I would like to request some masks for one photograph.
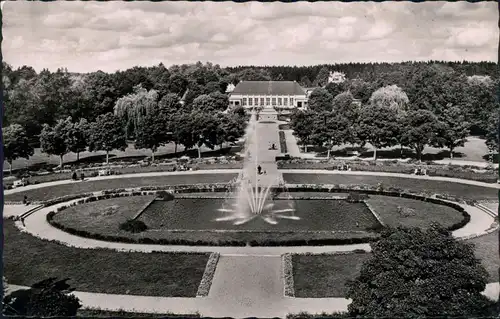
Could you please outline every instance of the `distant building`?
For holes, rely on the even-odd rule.
[[[230,93],[231,92],[235,89],[235,85],[231,83],[229,84],[228,85],[226,89],[226,93]]]
[[[240,105],[246,108],[263,107],[282,109],[292,109],[296,108],[303,109],[307,109],[307,92],[295,81],[240,81],[230,94],[229,99],[230,107]]]

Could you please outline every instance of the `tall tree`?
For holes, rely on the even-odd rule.
[[[134,93],[124,96],[116,101],[114,112],[117,117],[120,118],[125,128],[127,139],[134,135],[136,129],[141,118],[148,114],[157,112],[159,94],[154,90],[147,91],[141,85],[134,87]]]
[[[374,152],[373,159],[377,160],[377,149],[396,145],[397,141],[397,137],[400,133],[400,129],[396,112],[388,107],[374,106],[369,105],[362,108],[357,125],[357,135],[359,139],[365,142],[369,142],[374,148]]]
[[[18,158],[25,158],[27,159],[34,154],[34,148],[29,144],[29,140],[24,129],[21,125],[17,124],[13,124],[3,128],[2,132],[3,136],[3,152],[5,160],[9,163],[10,168],[10,172],[12,175],[12,170],[13,160],[16,160]]]
[[[90,127],[89,142],[89,151],[97,151],[101,150],[106,152],[106,163],[109,164],[109,152],[117,149],[124,150],[127,146],[124,130],[120,121],[113,113],[106,113],[98,117],[95,122],[91,123]]]
[[[44,124],[42,131],[40,135],[40,141],[41,147],[43,152],[52,155],[56,155],[60,157],[60,167],[63,168],[63,156],[69,151],[68,146],[68,137],[73,127],[70,116],[64,120],[60,120],[52,127],[46,124]]]
[[[332,110],[332,106],[333,98],[332,96],[326,89],[322,88],[317,88],[312,91],[308,99],[308,105],[310,110],[317,112],[330,111]]]
[[[392,108],[392,109],[406,111],[409,103],[408,97],[402,89],[395,85],[391,85],[389,86],[385,86],[380,88],[374,92],[372,94],[369,101],[371,105]]]
[[[490,114],[489,119],[487,124],[486,143],[490,152],[498,154],[499,152],[498,128],[499,124],[499,116],[498,112],[500,111],[495,111]]]
[[[445,314],[447,318],[467,318],[489,316],[493,302],[481,294],[486,286],[488,274],[474,254],[473,245],[465,242],[456,240],[449,231],[439,226],[433,226],[425,230],[414,228],[389,229],[383,232],[379,241],[372,244],[371,258],[363,263],[360,273],[356,279],[348,283],[347,297],[353,300],[348,307],[349,317],[362,318],[422,318],[441,317]]]
[[[307,154],[307,147],[312,141],[312,135],[314,131],[314,124],[316,120],[316,113],[308,110],[303,112],[299,111],[294,113],[291,118],[290,125],[294,132],[294,135],[298,137],[299,141],[304,147]]]
[[[71,128],[68,133],[67,137],[67,142],[68,150],[72,152],[77,154],[77,161],[79,161],[79,153],[85,151],[88,145],[89,133],[90,126],[86,119],[82,118],[79,122],[73,123]]]
[[[421,161],[423,149],[427,145],[434,143],[440,127],[440,123],[435,115],[431,111],[425,110],[417,110],[408,112],[403,123],[401,138],[402,144],[412,147],[415,150],[418,160]]]
[[[329,69],[326,67],[322,67],[316,77],[315,82],[317,85],[321,86],[325,86],[328,82],[329,77],[330,73]]]
[[[323,112],[316,115],[314,124],[314,128],[311,135],[311,141],[318,146],[325,146],[327,149],[327,158],[330,158],[331,151],[334,146],[341,145],[347,143],[352,135],[352,127],[347,118],[346,118],[340,114],[330,111],[331,112]]]
[[[441,122],[438,128],[438,134],[436,138],[435,144],[440,147],[444,146],[448,148],[450,153],[450,161],[453,160],[453,151],[456,147],[463,146],[467,140],[467,136],[469,135],[469,130],[470,124],[466,120],[464,112],[460,107],[448,105],[450,106],[446,109],[445,109],[440,118]]]
[[[300,84],[304,87],[311,87],[312,85],[312,83],[310,79],[305,75],[303,76],[302,76],[300,80]]]
[[[160,146],[168,143],[169,141],[167,133],[168,132],[167,125],[167,118],[162,113],[158,112],[159,113],[149,113],[142,117],[138,125],[136,135],[135,147],[139,149],[146,148],[151,149],[152,153],[152,161],[154,161],[155,153]]]

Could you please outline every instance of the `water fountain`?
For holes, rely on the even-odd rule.
[[[259,161],[258,125],[257,116],[256,112],[252,112],[250,120],[245,132],[244,161],[244,165],[237,178],[230,185],[226,201],[218,211],[225,213],[226,216],[215,219],[218,221],[233,221],[235,225],[241,225],[259,217],[268,223],[273,224],[277,224],[277,218],[299,220],[300,218],[294,214],[295,210],[291,196],[286,192],[284,184],[276,168],[276,173],[264,174],[258,172]],[[276,187],[285,190],[278,199],[272,196],[271,192]],[[275,166],[277,163],[271,163]]]

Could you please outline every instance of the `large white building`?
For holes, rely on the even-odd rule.
[[[305,90],[295,81],[240,81],[230,94],[229,99],[230,106],[242,106],[246,108],[264,107],[280,109],[292,109],[296,108],[303,109],[307,109],[307,95]]]

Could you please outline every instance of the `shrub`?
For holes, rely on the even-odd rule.
[[[418,228],[406,228],[388,229],[377,243],[373,244],[371,258],[364,262],[356,279],[348,283],[348,291],[346,297],[352,300],[348,310],[351,317],[408,318],[419,318],[438,317],[445,313],[447,318],[467,318],[487,316],[490,307],[493,303],[481,294],[487,282],[488,274],[474,254],[473,245],[456,240],[450,232],[438,226],[434,226],[424,231]],[[402,252],[404,252],[404,267],[401,262]]]
[[[137,220],[128,220],[119,225],[120,230],[122,230],[133,233],[139,233],[144,231],[147,230],[147,226],[143,221]]]
[[[285,154],[287,153],[287,149],[286,142],[285,133],[283,131],[279,131],[279,138],[281,153]]]

